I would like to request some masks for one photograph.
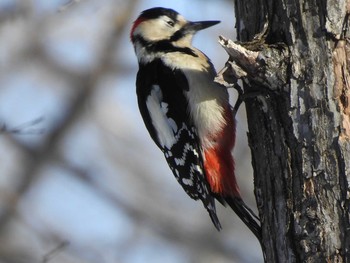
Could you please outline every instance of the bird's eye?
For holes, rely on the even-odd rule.
[[[174,21],[170,20],[166,22],[168,23],[167,24],[171,26],[172,28],[175,24]]]

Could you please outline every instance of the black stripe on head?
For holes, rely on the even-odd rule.
[[[143,11],[140,16],[141,19],[141,17],[147,19],[154,19],[164,15],[167,16],[175,21],[177,21],[178,12],[174,11],[176,10],[165,8],[160,7],[156,7],[154,8],[148,9]]]
[[[175,42],[179,40],[185,36],[186,34],[185,30],[187,29],[184,28],[182,28],[180,29],[173,34],[169,40],[171,42]]]
[[[177,47],[167,40],[163,40],[155,42],[149,42],[139,36],[135,36],[135,41],[139,41],[140,42],[142,46],[146,48],[148,52],[155,53],[162,52],[167,53],[176,52],[180,52],[194,57],[198,57],[198,56],[191,48],[187,47]]]

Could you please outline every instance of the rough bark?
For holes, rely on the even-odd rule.
[[[245,100],[248,119],[249,137],[255,181],[255,191],[263,232],[263,244],[268,262],[350,262],[350,93],[350,34],[348,30],[350,7],[350,0],[304,0],[235,0],[237,37],[240,43],[236,44],[222,37],[220,41],[231,57],[217,80],[231,86],[240,78],[244,84],[243,89],[245,94],[254,93],[254,97],[246,96]]]

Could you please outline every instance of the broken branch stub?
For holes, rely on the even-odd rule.
[[[244,44],[240,44],[236,43],[231,40],[221,36],[219,38],[219,42],[229,55],[230,57],[224,68],[219,72],[215,81],[228,87],[232,87],[237,81],[237,79],[241,79],[248,83],[253,82],[256,84],[264,86],[272,91],[282,90],[287,82],[286,82],[288,59],[288,49],[283,45],[263,45],[264,48],[260,51],[255,51],[247,49]]]

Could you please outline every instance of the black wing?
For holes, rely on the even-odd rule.
[[[137,76],[136,84],[137,90],[138,105],[146,127],[150,134],[153,140],[162,151],[164,149],[160,144],[157,132],[154,126],[148,109],[146,104],[147,100],[155,85],[160,87],[162,95],[162,102],[168,105],[168,111],[166,116],[174,120],[176,124],[183,122],[188,122],[187,106],[187,102],[183,92],[188,89],[188,84],[186,79],[180,70],[174,71],[162,64],[161,60],[158,59],[145,65],[140,64],[140,67]],[[162,108],[162,105],[158,106]]]
[[[195,200],[200,199],[208,211],[211,218],[216,228],[221,230],[221,226],[216,215],[215,202],[204,174],[203,161],[196,129],[189,117],[187,100],[184,93],[188,90],[188,83],[186,78],[180,70],[174,70],[162,64],[160,59],[146,65],[140,65],[136,83],[139,108],[145,124],[152,138],[157,145],[163,152],[170,168],[175,176],[177,180],[189,196]],[[157,120],[153,117],[159,115],[150,113],[150,107],[147,103],[151,96],[156,99],[160,110],[158,113],[162,115],[164,119]],[[160,133],[159,126],[168,131],[165,136]],[[156,121],[162,123],[157,126]],[[158,93],[156,97],[154,93]]]

